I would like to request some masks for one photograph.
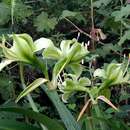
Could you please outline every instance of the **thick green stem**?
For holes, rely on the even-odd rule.
[[[98,104],[95,104],[94,106],[95,112],[97,117],[102,118],[103,117],[99,108]],[[99,123],[101,130],[106,130],[105,125],[102,121],[99,120]]]
[[[90,92],[89,95],[92,102],[95,112],[97,117],[102,118],[103,118],[103,115],[102,115],[99,107],[96,100],[94,99],[93,94],[92,96]],[[106,130],[106,127],[104,123],[100,120],[99,119],[99,123],[101,130]]]
[[[48,86],[43,86],[42,88],[44,91],[48,96],[56,108],[62,121],[63,121],[67,129],[68,130],[81,130],[80,125],[76,121],[70,112],[60,99],[58,93],[57,94],[56,90],[51,90],[51,91],[46,87]]]
[[[30,105],[33,110],[33,111],[38,112],[39,112],[39,111],[32,98],[30,94],[28,94],[27,97],[28,100]],[[26,87],[24,79],[23,70],[23,66],[21,62],[20,67],[20,77],[23,89],[27,88]],[[47,130],[47,129],[44,125],[40,123],[40,125],[42,129],[43,130]]]
[[[94,130],[92,120],[90,118],[88,124],[89,122],[89,130]]]

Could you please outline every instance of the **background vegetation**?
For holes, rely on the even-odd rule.
[[[91,90],[95,99],[102,99],[98,103],[99,108],[95,109],[89,103],[89,94],[83,92],[85,91],[75,92],[78,90],[70,91],[73,93],[66,102],[65,97],[63,99],[62,94],[66,94],[64,90],[56,89],[54,94],[49,93],[44,85],[36,89],[28,97],[30,100],[23,98],[17,104],[15,101],[20,93],[23,89],[22,86],[26,87],[36,79],[42,77],[42,70],[33,66],[26,64],[23,71],[22,64],[19,72],[19,63],[15,62],[3,69],[0,74],[0,129],[9,130],[29,130],[46,129],[46,127],[50,130],[81,130],[130,130],[130,98],[129,79],[125,77],[129,74],[130,69],[129,65],[130,57],[129,53],[130,27],[130,3],[126,0],[52,0],[0,0],[0,38],[2,43],[3,35],[7,39],[6,46],[9,47],[12,45],[12,40],[9,39],[8,34],[18,34],[27,33],[32,37],[34,41],[42,37],[45,37],[51,39],[56,47],[60,46],[61,40],[71,40],[75,38],[80,43],[87,47],[89,52],[80,63],[82,62],[83,70],[82,74],[78,77],[77,82],[72,82],[73,86],[77,85],[84,87],[84,85],[78,83],[82,77],[87,77],[91,83],[86,85],[86,78],[85,81],[85,86],[92,88],[93,85],[97,86],[101,85],[105,82],[110,87],[102,90],[100,94],[105,97],[95,97],[96,89]],[[53,60],[47,60],[49,77],[52,78],[52,69],[55,65],[57,63],[55,59]],[[109,85],[106,79],[111,79],[112,78],[114,73],[115,78]],[[62,73],[70,73],[69,68],[61,73],[61,80],[63,80]],[[1,60],[5,57],[1,47],[0,53]],[[33,112],[29,102],[32,98]],[[75,78],[71,74],[70,79],[75,81]],[[36,54],[42,59],[40,52]],[[123,64],[123,67],[119,68],[118,64]],[[44,52],[43,52],[45,57],[50,57]],[[108,66],[112,68],[108,72]],[[77,53],[77,57],[80,56],[80,50],[78,55]],[[44,82],[40,80],[40,85]],[[79,121],[75,120],[79,117]]]

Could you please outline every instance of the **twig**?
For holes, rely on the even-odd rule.
[[[63,18],[66,20],[70,23],[81,33],[93,40],[96,41],[93,37],[90,36],[92,35],[90,35],[81,29],[70,20],[67,18]],[[119,53],[113,50],[114,53],[118,55],[123,57],[124,56]],[[98,42],[99,44],[104,45],[105,45],[103,42],[99,41]]]
[[[93,4],[93,0],[91,0],[91,22],[92,26],[91,29],[92,33],[96,33],[94,32],[93,32],[95,27],[94,26],[94,13]],[[95,50],[95,41],[96,40],[92,39],[92,49]]]
[[[66,20],[70,23],[81,33],[92,39],[91,35],[90,35],[82,30],[71,21],[67,18],[63,18]]]

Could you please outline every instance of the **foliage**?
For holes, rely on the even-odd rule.
[[[129,21],[130,6],[127,1],[119,0],[111,1],[113,0],[58,0],[35,1],[19,0],[0,0],[0,41],[1,39],[0,50],[1,59],[0,68],[1,73],[0,76],[0,114],[0,129],[21,130],[25,129],[52,130],[87,130],[129,130],[130,125],[129,116],[129,105],[130,101],[129,88],[130,80],[129,73],[130,69],[129,66],[130,58],[129,51],[130,19]]]
[[[0,11],[1,9],[0,14],[1,20],[0,21],[0,25],[4,25],[4,24],[8,23],[8,22],[10,18],[9,19],[10,15],[10,11],[9,8],[5,3],[1,3],[0,6]]]
[[[13,15],[16,21],[21,21],[21,20],[23,21],[32,14],[32,12],[29,6],[27,6],[23,3],[20,1],[15,1],[14,6],[15,6],[14,9],[14,13]],[[1,17],[1,20],[0,25],[4,25],[9,22],[11,15],[11,11],[10,11],[12,7],[11,4],[11,2],[10,1],[6,1],[2,0],[4,1],[0,3],[0,7],[1,11],[0,10],[1,14],[0,13]]]
[[[49,32],[54,29],[57,23],[57,21],[55,17],[51,18],[48,18],[48,14],[45,12],[41,12],[41,14],[37,16],[36,21],[35,19],[34,26],[38,27],[37,28],[37,31],[42,32],[44,31]]]

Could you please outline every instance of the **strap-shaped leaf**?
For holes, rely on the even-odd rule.
[[[17,103],[21,98],[22,98],[31,92],[44,83],[48,81],[49,80],[47,80],[43,78],[39,78],[37,79],[32,83],[28,86],[26,86],[28,87],[24,89],[20,94],[16,100]]]
[[[60,60],[55,64],[53,71],[53,79],[57,78],[57,77],[65,67],[66,66],[68,62],[67,63],[67,58],[64,58]]]
[[[90,104],[91,103],[91,99],[89,99],[85,104],[80,112],[78,116],[77,121],[81,120],[80,119],[83,115],[86,110]]]
[[[27,124],[16,121],[1,119],[0,120],[0,130],[41,130],[41,129]]]
[[[34,119],[34,120],[43,124],[49,129],[47,130],[65,130],[61,124],[60,126],[60,122],[59,124],[56,120],[50,118],[45,115],[35,112],[31,110],[23,109],[22,108],[10,107],[11,108],[7,107],[9,108],[0,108],[0,111],[8,112],[12,112],[25,115],[26,116],[32,119]],[[11,129],[14,130],[16,129]],[[22,129],[17,129],[20,130]],[[33,129],[36,130],[38,129]],[[23,130],[25,130],[24,128]],[[28,130],[30,130],[29,128]],[[33,130],[32,128],[31,130]]]
[[[81,130],[80,126],[73,116],[63,103],[60,99],[56,91],[55,90],[51,91],[48,91],[47,87],[43,86],[45,87],[42,87],[43,89],[51,100],[54,105],[56,108],[58,112],[60,117],[64,123],[64,125],[65,125],[67,130]]]
[[[102,96],[97,97],[97,99],[99,99],[103,101],[109,105],[114,109],[118,111],[119,111],[117,107],[112,104],[110,100],[109,100],[104,96],[100,95]]]

